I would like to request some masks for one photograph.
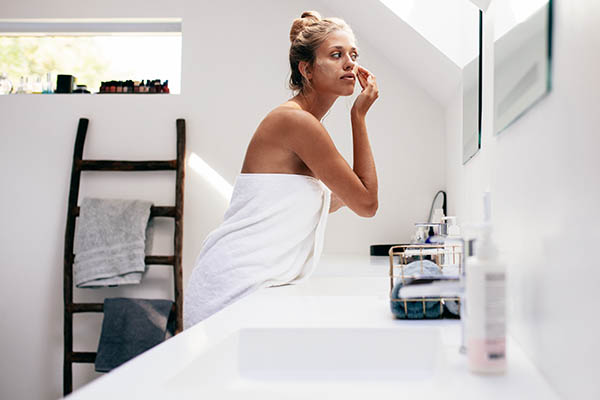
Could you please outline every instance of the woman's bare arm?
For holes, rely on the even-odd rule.
[[[362,78],[363,91],[357,98],[351,112],[351,119],[353,132],[354,164],[351,168],[338,151],[328,133],[319,121],[310,113],[300,110],[287,110],[281,122],[286,128],[286,144],[307,166],[326,185],[339,197],[341,201],[357,214],[364,217],[370,217],[374,216],[378,207],[378,186],[375,165],[367,133],[365,120],[366,112],[378,96],[378,92],[374,77],[365,70],[359,67],[365,72],[359,72],[359,82]]]
[[[329,213],[332,213],[345,206],[345,204],[333,191],[331,194],[331,199],[330,204]]]

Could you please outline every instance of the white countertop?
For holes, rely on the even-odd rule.
[[[459,320],[396,320],[389,309],[389,259],[384,257],[324,255],[317,270],[304,284],[264,289],[242,299],[200,323],[74,392],[68,399],[141,398],[148,399],[189,398],[236,398],[240,396],[263,399],[302,398],[362,398],[366,396],[413,395],[418,398],[503,399],[512,398],[553,399],[558,398],[515,341],[509,336],[507,340],[508,371],[503,375],[487,376],[468,373],[465,357],[457,351],[461,332]],[[235,353],[232,357],[242,357],[238,346],[228,351],[224,344],[233,337],[239,342],[240,332],[247,333],[243,340],[251,340],[255,332],[272,332],[268,329],[299,337],[294,351],[309,360],[319,358],[325,350],[319,348],[319,341],[309,345],[302,340],[306,332],[319,332],[325,340],[333,333],[349,343],[348,353],[371,355],[379,351],[400,358],[404,352],[417,351],[401,339],[405,334],[421,337],[433,334],[440,342],[431,361],[441,365],[432,376],[397,379],[393,376],[379,377],[361,381],[350,379],[334,381],[319,379],[300,380],[285,378],[267,381],[237,378],[234,385],[219,375],[220,358],[227,358],[226,353]],[[368,341],[370,332],[384,341],[397,332],[399,345],[405,346],[403,350]],[[425,353],[433,354],[433,349],[422,347]],[[257,359],[261,350],[254,346]],[[353,348],[353,343],[362,348]],[[287,360],[290,366],[294,360]]]

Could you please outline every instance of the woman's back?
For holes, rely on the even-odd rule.
[[[303,110],[295,103],[288,101],[271,111],[261,122],[257,128],[248,146],[241,173],[283,173],[314,176],[312,172],[290,146],[288,134],[292,124],[299,124],[298,118],[294,118],[296,113],[309,113]]]

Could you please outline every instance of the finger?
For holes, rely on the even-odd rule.
[[[363,90],[368,84],[367,79],[361,74],[357,74],[356,76],[357,76],[359,83]]]
[[[372,75],[370,75],[367,79],[368,85],[374,88],[377,88],[377,83],[375,77]]]
[[[368,76],[372,76],[373,74],[365,68],[359,65],[358,66],[359,72],[360,72]]]

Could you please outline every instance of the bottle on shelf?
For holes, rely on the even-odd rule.
[[[47,72],[45,81],[43,81],[42,86],[42,93],[47,94],[52,94],[53,92],[52,76],[50,72]]]
[[[25,77],[23,76],[21,76],[19,80],[19,83],[16,88],[15,93],[18,94],[25,94],[26,92],[26,84]]]
[[[13,86],[12,82],[10,80],[6,74],[7,73],[0,73],[0,95],[10,94],[12,92]]]
[[[31,86],[31,93],[36,94],[40,94],[43,92],[42,81],[41,76],[37,75],[38,76],[32,77]]]

